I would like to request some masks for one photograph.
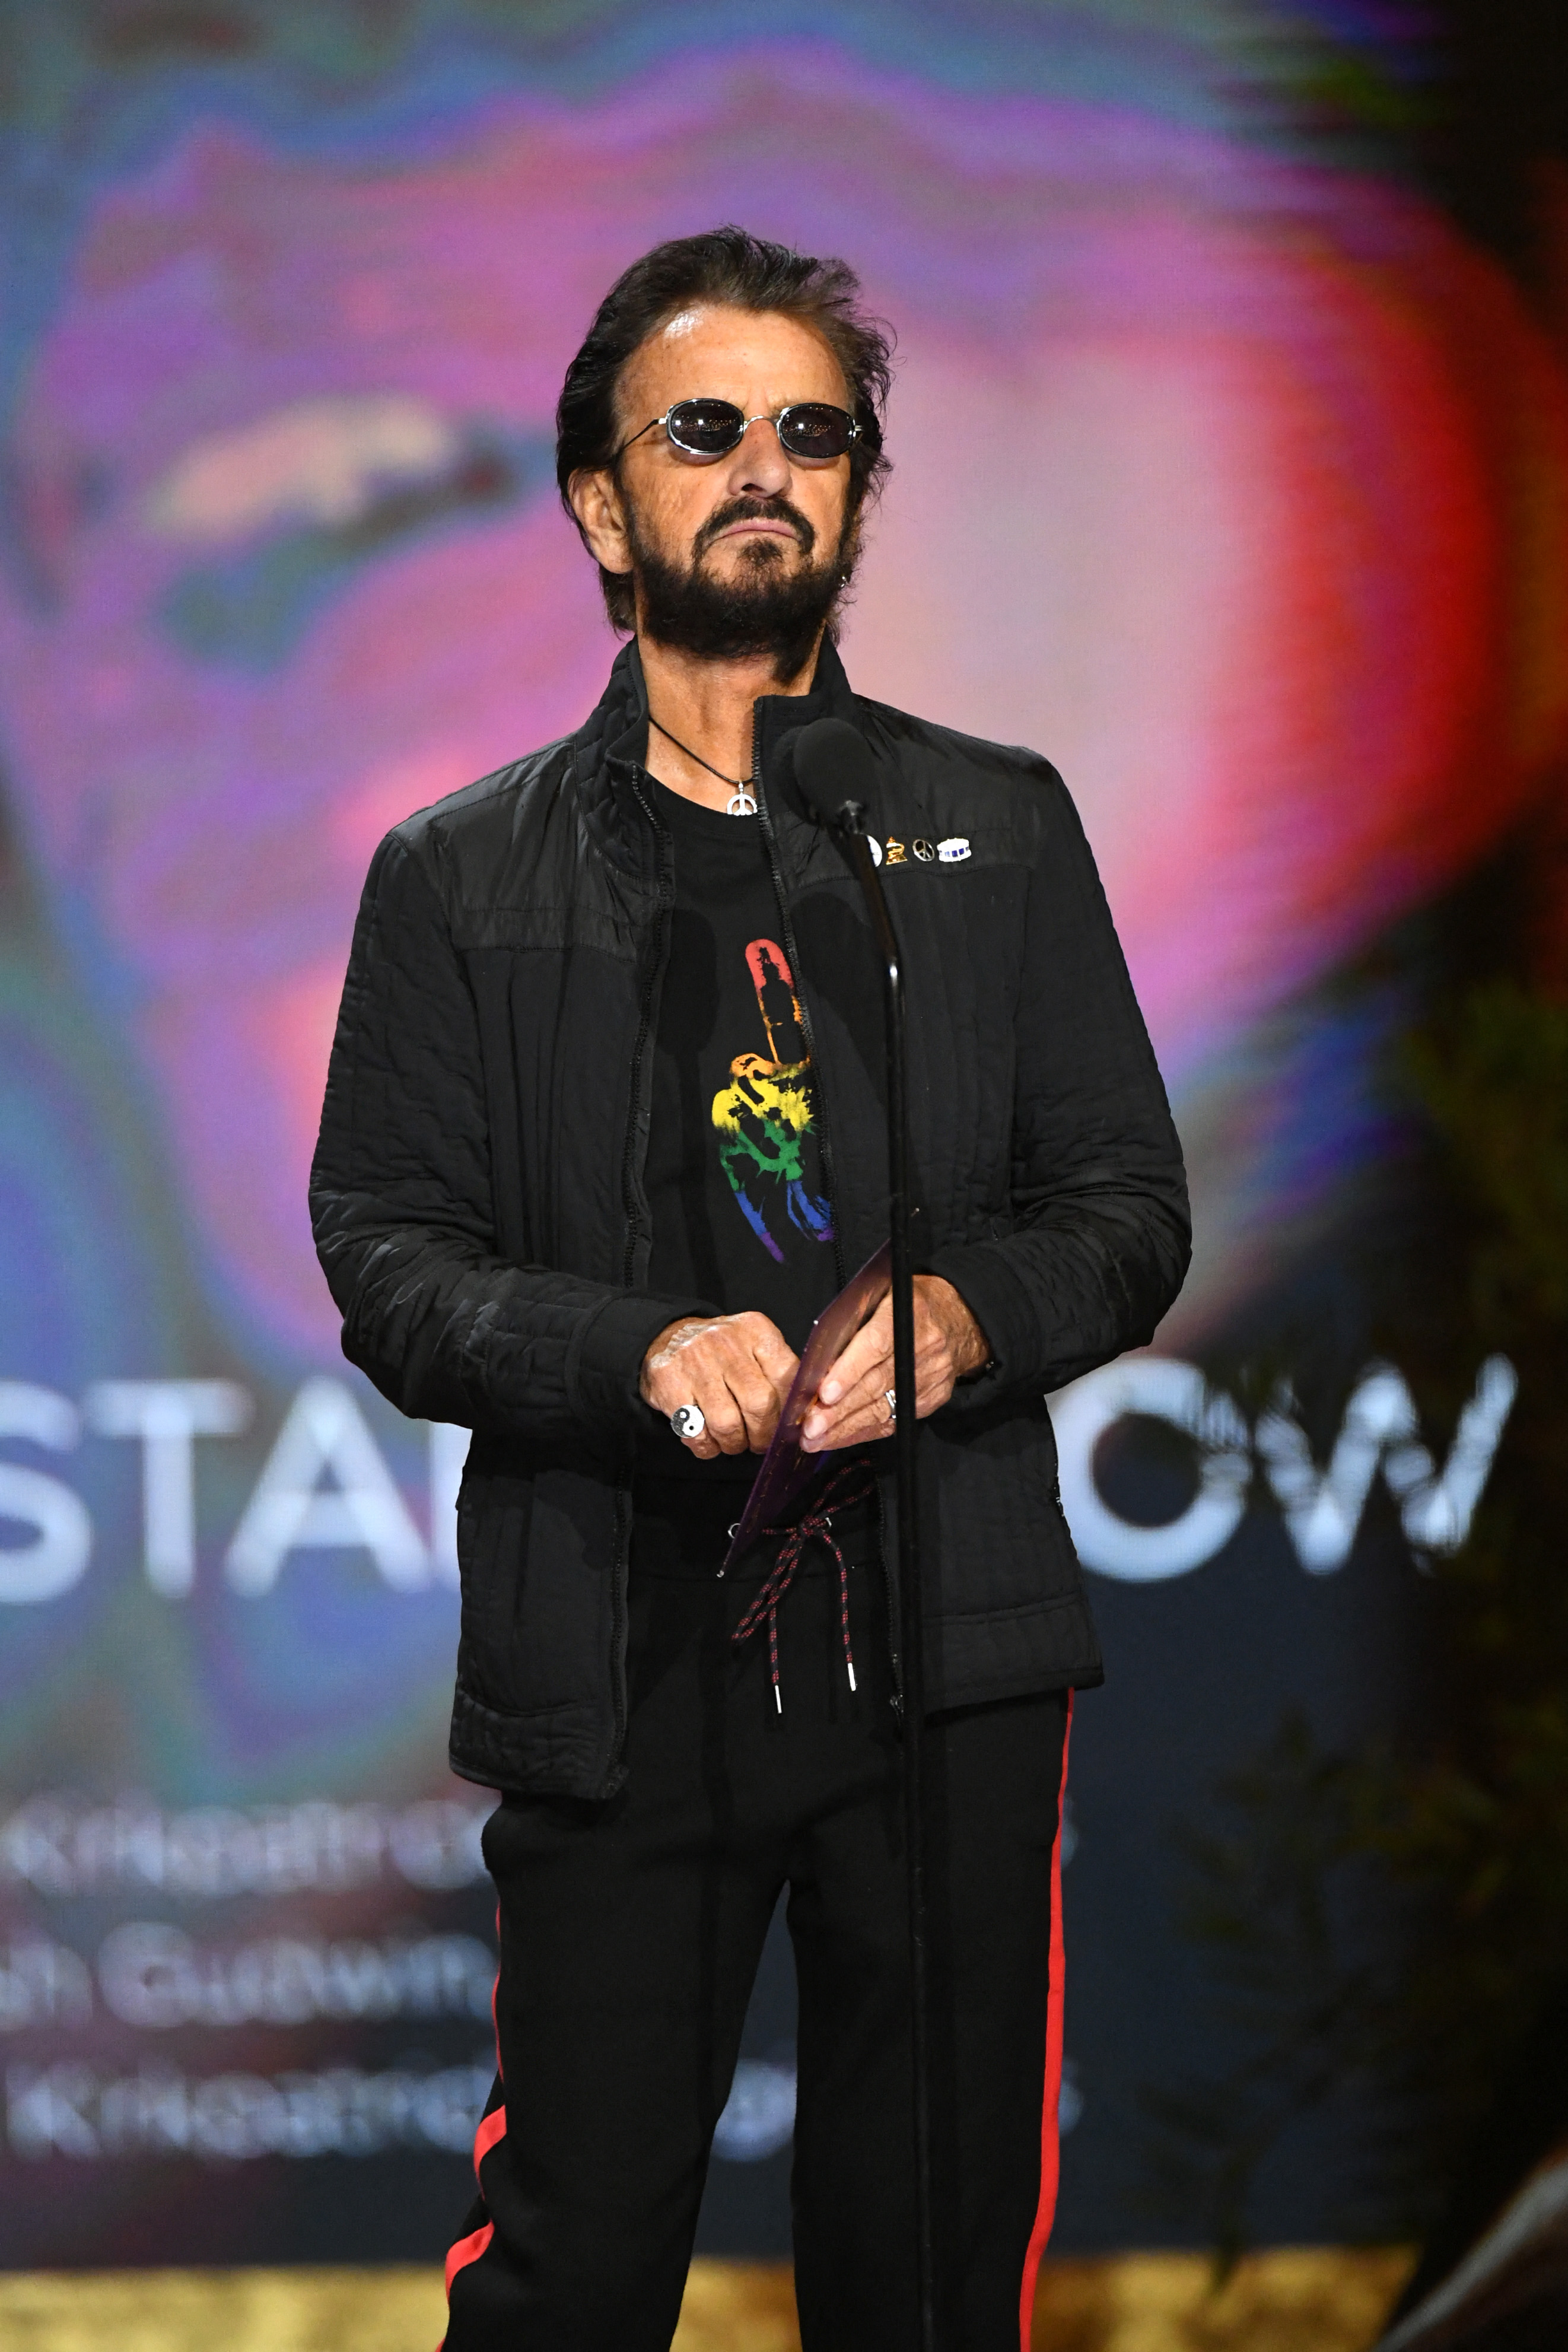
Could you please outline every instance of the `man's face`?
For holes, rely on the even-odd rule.
[[[617,469],[578,478],[573,498],[596,558],[610,571],[634,574],[641,632],[719,656],[767,649],[785,656],[791,638],[803,635],[802,655],[815,640],[845,567],[851,468],[849,455],[823,461],[793,457],[784,451],[770,418],[795,402],[826,402],[847,409],[851,401],[838,362],[818,333],[788,316],[699,305],[676,316],[632,354],[619,385],[619,425],[627,446]],[[662,428],[643,429],[680,400],[724,398],[753,420],[737,448],[718,459],[696,458],[677,447]]]

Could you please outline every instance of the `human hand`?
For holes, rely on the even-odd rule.
[[[798,1359],[768,1317],[751,1311],[708,1319],[685,1318],[666,1327],[653,1342],[644,1359],[640,1385],[643,1400],[666,1418],[682,1405],[698,1405],[706,1424],[700,1435],[680,1440],[695,1458],[706,1460],[747,1451],[766,1452],[798,1367]]]
[[[894,1423],[885,1395],[894,1386],[891,1297],[883,1302],[830,1369],[804,1423],[801,1443],[805,1452],[835,1450],[888,1436]],[[991,1350],[982,1329],[956,1289],[943,1278],[927,1275],[915,1277],[915,1416],[924,1419],[946,1402],[958,1379],[987,1363]]]

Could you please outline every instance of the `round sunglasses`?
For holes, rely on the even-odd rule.
[[[616,458],[647,432],[663,425],[671,443],[685,454],[703,458],[717,458],[737,448],[752,422],[768,421],[774,425],[782,449],[792,458],[830,461],[845,454],[865,429],[843,409],[823,402],[791,403],[775,415],[747,418],[740,406],[720,398],[697,398],[680,401],[626,440],[615,453]]]

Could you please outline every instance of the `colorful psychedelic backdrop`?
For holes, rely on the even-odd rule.
[[[451,1509],[463,1433],[402,1425],[343,1364],[305,1221],[305,1175],[359,883],[387,825],[580,719],[612,655],[591,572],[553,498],[550,418],[563,367],[604,287],[647,244],[726,218],[854,261],[900,337],[888,488],[844,649],[862,690],[1054,758],[1082,805],[1172,1092],[1196,1181],[1197,1264],[1156,1349],[1059,1400],[1065,1489],[1108,1643],[1111,1682],[1079,1710],[1069,1876],[1068,2130],[1059,2244],[1090,2248],[1192,2232],[1142,2205],[1144,2107],[1196,2052],[1200,1967],[1173,1916],[1172,1839],[1289,1699],[1349,1738],[1398,1705],[1409,1601],[1422,1559],[1460,1541],[1509,1413],[1510,1367],[1480,1362],[1462,1427],[1421,1427],[1398,1366],[1355,1368],[1333,1452],[1305,1435],[1283,1388],[1260,1418],[1202,1377],[1278,1300],[1343,1321],[1335,1249],[1391,1149],[1372,1073],[1402,998],[1374,950],[1485,857],[1542,789],[1568,730],[1568,392],[1560,358],[1504,275],[1389,158],[1430,66],[1420,38],[1378,9],[1142,5],[794,7],[442,6],[11,7],[0,521],[0,2259],[11,2263],[403,2256],[436,2251],[461,2212],[471,2117],[486,2085],[490,1944],[476,1833],[486,1803],[443,1768],[455,1613]],[[703,2232],[715,2251],[783,2248],[791,2085],[788,1967],[772,1952],[720,2144]],[[1258,2226],[1298,2241],[1330,2228],[1322,2125],[1286,2143]]]

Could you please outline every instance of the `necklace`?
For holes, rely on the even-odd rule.
[[[691,751],[657,720],[649,711],[649,723],[689,760],[733,789],[725,814],[734,816],[750,816],[758,814],[758,803],[750,787],[750,780],[733,780]]]

